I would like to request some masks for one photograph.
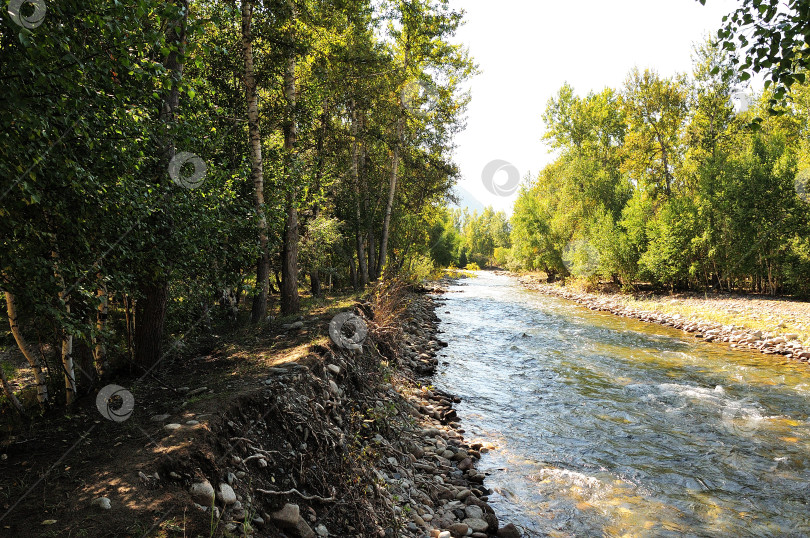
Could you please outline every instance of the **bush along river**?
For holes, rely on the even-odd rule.
[[[478,271],[476,277],[454,282],[437,311],[448,347],[442,351],[436,386],[463,397],[457,409],[469,441],[479,438],[496,446],[482,458],[478,469],[489,474],[486,485],[495,492],[489,500],[501,517],[521,525],[529,536],[810,536],[810,367],[777,355],[753,354],[694,339],[681,331],[586,309],[569,301],[525,290],[514,277]]]

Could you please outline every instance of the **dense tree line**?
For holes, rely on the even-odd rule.
[[[81,386],[90,387],[124,361],[146,372],[160,361],[184,335],[206,326],[218,315],[217,302],[248,304],[253,323],[264,322],[275,296],[282,315],[298,313],[300,285],[320,295],[324,286],[360,289],[430,247],[425,233],[459,173],[451,158],[453,136],[460,128],[468,97],[458,88],[475,69],[463,46],[450,42],[463,17],[443,0],[342,0],[334,3],[309,0],[171,0],[126,0],[119,2],[52,0],[41,15],[33,2],[24,3],[20,13],[3,10],[0,32],[0,280],[3,312],[11,329],[1,344],[22,350],[37,377],[39,403],[47,405],[59,378],[70,403]]]
[[[553,278],[567,275],[615,280],[628,288],[643,280],[667,288],[688,288],[810,294],[810,206],[807,195],[810,160],[810,87],[797,75],[791,81],[790,100],[769,90],[752,97],[740,93],[740,76],[726,51],[714,44],[696,47],[692,76],[664,77],[652,70],[632,70],[623,87],[580,96],[566,84],[548,104],[544,118],[547,128],[546,138],[556,151],[556,157],[518,197],[512,222],[512,266],[545,271]]]
[[[437,213],[429,229],[430,256],[435,264],[445,267],[453,266],[463,268],[472,262],[481,268],[496,266],[505,267],[510,247],[510,224],[505,212],[496,212],[489,206],[481,212],[475,211],[471,212],[466,208],[447,209]]]

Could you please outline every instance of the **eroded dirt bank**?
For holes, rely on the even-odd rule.
[[[516,527],[501,523],[488,503],[484,475],[476,470],[476,462],[489,447],[465,442],[453,405],[459,398],[431,388],[430,379],[438,363],[437,352],[446,344],[437,337],[436,301],[424,291],[388,290],[373,302],[358,304],[351,310],[366,321],[369,333],[361,352],[345,350],[324,337],[331,315],[277,327],[272,346],[244,352],[229,350],[229,362],[194,378],[193,388],[181,387],[166,397],[154,398],[144,413],[120,425],[97,420],[90,408],[79,414],[83,426],[90,426],[90,432],[78,439],[78,446],[57,463],[44,461],[59,454],[49,453],[40,460],[22,450],[7,449],[2,463],[6,468],[4,510],[11,514],[0,523],[0,534],[14,536],[122,536],[387,537],[520,537]],[[242,361],[288,353],[292,360],[273,362],[273,366],[256,363],[245,371]],[[228,387],[237,375],[243,386],[226,397],[214,397],[218,382]],[[278,345],[302,332],[297,355]],[[141,403],[151,395],[145,388],[134,395]],[[191,375],[195,364],[176,366]],[[14,500],[30,490],[24,501]]]

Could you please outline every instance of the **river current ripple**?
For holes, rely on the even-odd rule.
[[[486,484],[494,492],[490,500],[503,521],[516,523],[531,536],[810,536],[810,367],[778,356],[734,351],[723,345],[699,341],[680,331],[585,309],[570,302],[523,289],[513,277],[480,271],[475,278],[462,280],[449,288],[437,310],[448,347],[443,350],[435,385],[464,398],[457,408],[468,440],[480,439],[493,442],[497,448],[484,456],[478,468],[490,474]]]

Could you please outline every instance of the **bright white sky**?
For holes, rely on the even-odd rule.
[[[544,130],[541,117],[547,102],[567,80],[581,96],[608,86],[620,89],[628,72],[634,67],[655,69],[664,76],[691,71],[692,44],[702,41],[720,27],[722,18],[739,4],[733,0],[708,0],[705,7],[695,0],[452,0],[451,4],[466,11],[466,23],[457,34],[457,41],[467,44],[482,73],[470,82],[472,98],[468,112],[467,129],[457,137],[456,160],[463,174],[459,184],[484,204],[509,212],[517,194],[507,197],[494,196],[483,187],[481,173],[487,163],[498,158],[513,163],[523,177],[530,171],[533,177],[553,158],[541,140]]]

